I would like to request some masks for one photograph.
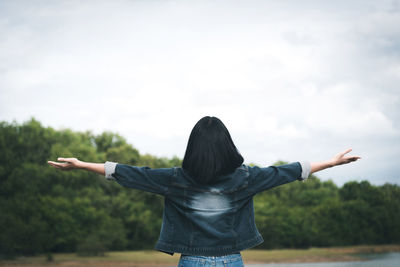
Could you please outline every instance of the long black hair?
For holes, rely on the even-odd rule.
[[[229,132],[221,120],[215,117],[206,116],[199,120],[191,131],[182,165],[182,168],[186,171],[200,184],[207,184],[211,183],[218,177],[232,172],[243,163],[243,158],[237,149],[233,142]]]

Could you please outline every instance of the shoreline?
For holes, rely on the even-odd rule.
[[[0,266],[9,267],[38,267],[42,266],[51,267],[110,267],[148,267],[152,266],[159,267],[176,266],[179,260],[180,254],[176,254],[172,256],[156,251],[149,251],[137,251],[107,252],[106,256],[92,257],[80,257],[73,253],[59,253],[53,254],[53,261],[47,261],[47,255],[31,257],[23,257],[13,260],[0,260]],[[367,261],[369,256],[382,253],[400,252],[400,245],[368,245],[363,246],[351,246],[341,247],[319,248],[300,249],[248,250],[241,252],[245,264],[262,264],[285,263],[301,263],[324,262],[364,261]]]
[[[340,262],[361,261],[366,261],[370,260],[364,257],[359,257],[347,255],[343,255],[345,256],[335,257],[317,257],[311,258],[311,257],[292,259],[275,260],[269,261],[262,261],[244,260],[245,265],[246,264],[272,264],[291,263],[308,263],[329,262]]]
[[[284,263],[301,263],[324,262],[336,262],[359,261],[366,261],[370,260],[368,256],[387,253],[400,253],[400,245],[361,245],[357,246],[332,247],[324,248],[294,249],[272,250],[254,250],[244,251],[242,254],[245,263],[250,264],[261,264]]]

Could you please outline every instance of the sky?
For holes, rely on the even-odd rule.
[[[320,161],[329,159],[339,152],[352,147],[351,155],[360,155],[362,159],[354,163],[325,170],[316,175],[323,180],[331,179],[340,186],[348,181],[368,180],[373,184],[400,183],[400,1],[339,0],[335,1],[256,1],[252,0],[240,1],[130,1],[126,0],[108,1],[12,1],[0,0],[0,121],[23,123],[33,117],[47,127],[95,132],[112,131],[123,136],[142,153],[148,153],[162,157],[183,157],[190,132],[196,122],[204,116],[216,116],[224,122],[246,162],[266,166],[279,161]]]

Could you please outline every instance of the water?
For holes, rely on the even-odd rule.
[[[400,253],[387,253],[383,254],[375,254],[366,256],[367,261],[362,261],[340,262],[304,263],[293,263],[271,264],[246,264],[246,267],[306,267],[364,267],[396,267],[400,266]]]

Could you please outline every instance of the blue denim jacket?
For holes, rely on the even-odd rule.
[[[307,162],[297,162],[276,167],[272,166],[266,168],[254,167],[243,165],[228,175],[219,177],[216,182],[211,185],[199,185],[180,167],[170,168],[153,169],[146,167],[138,167],[120,164],[105,162],[106,178],[115,180],[123,186],[163,195],[165,202],[161,232],[155,249],[171,254],[175,252],[190,255],[217,256],[235,253],[256,246],[264,241],[256,227],[254,218],[253,197],[257,193],[268,189],[277,186],[297,180],[303,180],[308,177],[311,165]]]

